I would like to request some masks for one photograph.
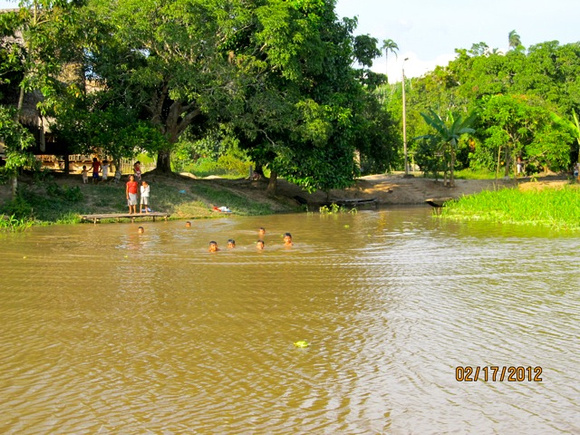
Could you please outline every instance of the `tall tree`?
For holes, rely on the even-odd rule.
[[[292,2],[272,0],[260,7],[249,17],[247,38],[231,40],[231,49],[235,54],[235,60],[244,66],[248,72],[239,116],[233,117],[237,132],[242,136],[241,146],[247,150],[258,165],[268,166],[273,174],[269,181],[275,182],[277,173],[309,190],[337,188],[349,185],[358,171],[354,158],[355,146],[364,142],[365,129],[359,127],[363,124],[364,89],[351,65],[356,61],[369,65],[377,51],[376,40],[367,36],[356,39],[358,50],[354,49],[352,34],[356,20],[338,20],[334,10],[334,3],[327,0],[317,0],[306,2]]]
[[[520,35],[515,31],[517,30],[513,30],[509,33],[508,38],[508,44],[509,48],[514,50],[518,50],[523,47],[522,46]]]
[[[385,51],[385,69],[386,67],[385,73],[388,78],[388,73],[387,69],[388,65],[388,53],[390,52],[394,54],[396,58],[397,57],[397,53],[399,49],[398,44],[394,41],[391,39],[385,39],[387,40],[383,40],[383,43],[381,49]],[[387,77],[387,81],[388,83],[388,79]]]

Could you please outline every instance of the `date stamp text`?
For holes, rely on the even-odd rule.
[[[534,367],[528,366],[527,367],[521,366],[457,366],[455,369],[455,376],[457,381],[462,382],[475,382],[480,381],[489,382],[487,381],[496,382],[542,382],[542,367],[538,366]]]

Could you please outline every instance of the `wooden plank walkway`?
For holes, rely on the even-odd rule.
[[[91,221],[95,224],[102,219],[115,219],[118,221],[121,219],[131,219],[132,223],[137,218],[152,218],[153,222],[158,218],[163,218],[166,220],[170,215],[169,213],[159,212],[151,212],[149,213],[138,213],[134,214],[124,213],[98,214],[91,214],[81,215],[81,220]]]

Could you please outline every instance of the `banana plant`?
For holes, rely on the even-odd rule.
[[[476,115],[472,114],[464,118],[459,114],[448,111],[445,120],[438,114],[430,108],[429,113],[420,113],[425,121],[431,128],[435,130],[435,133],[422,136],[417,139],[430,139],[439,144],[438,152],[448,152],[450,157],[450,187],[454,187],[454,178],[453,171],[455,163],[455,159],[458,148],[459,140],[462,135],[476,132],[472,127]]]

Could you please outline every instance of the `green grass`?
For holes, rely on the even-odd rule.
[[[217,161],[209,158],[200,158],[194,163],[187,165],[183,168],[183,171],[192,173],[197,177],[204,178],[212,175],[216,175],[222,178],[234,179],[247,177],[249,173],[250,162],[234,158],[236,157],[226,155],[219,158]]]
[[[495,179],[497,175],[493,172],[489,171],[485,169],[480,169],[476,170],[468,168],[463,170],[454,171],[454,178],[457,179],[477,180],[486,179]]]
[[[33,225],[33,221],[26,219],[19,219],[14,216],[16,215],[8,216],[0,215],[0,232],[18,232],[25,231]]]
[[[203,183],[196,183],[191,186],[191,191],[202,200],[216,206],[226,206],[234,213],[240,215],[259,215],[272,214],[273,211],[269,204],[252,201],[246,197],[230,191],[226,189],[218,189]]]
[[[559,189],[530,190],[522,192],[516,188],[486,191],[473,195],[466,196],[458,200],[447,203],[440,216],[444,218],[458,220],[477,220],[502,223],[540,225],[563,230],[580,230],[580,189],[574,186],[565,186]]]
[[[123,213],[128,211],[125,192],[125,183],[91,184],[81,184],[79,180],[71,179],[60,185],[51,180],[43,182],[20,183],[19,194],[14,200],[7,201],[0,206],[0,214],[4,213],[7,217],[0,225],[5,230],[12,231],[16,228],[26,229],[26,222],[32,222],[36,225],[57,224],[70,224],[79,223],[81,214],[116,213]],[[260,215],[271,214],[275,212],[269,202],[246,197],[220,185],[212,185],[204,181],[184,181],[171,178],[151,180],[151,210],[170,213],[172,219],[188,219],[224,217],[223,213],[217,213],[212,210],[212,206],[228,206],[236,215]]]

